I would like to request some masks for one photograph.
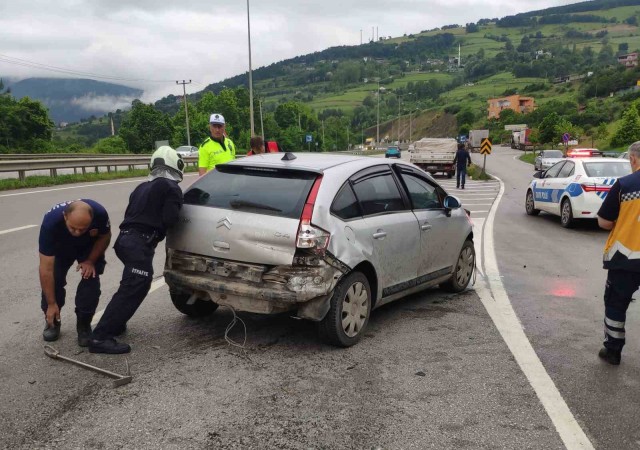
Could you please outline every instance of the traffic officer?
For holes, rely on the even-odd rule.
[[[605,309],[604,328],[605,333],[604,346],[599,353],[599,357],[613,365],[619,365],[621,360],[621,352],[625,342],[625,329],[626,313],[634,292],[640,287],[640,140],[629,147],[629,159],[633,173],[617,179],[604,201],[598,213],[598,223],[601,228],[611,230],[604,251],[604,268],[608,269],[608,273],[604,296]]]
[[[225,119],[221,114],[215,113],[210,116],[210,122],[209,127],[210,135],[199,148],[199,159],[198,163],[199,171],[199,175],[203,175],[214,168],[217,164],[221,164],[235,159],[236,150],[233,141],[226,136],[225,129]]]
[[[42,292],[41,299],[41,308],[45,315],[46,324],[43,334],[44,341],[56,341],[60,336],[61,318],[60,310],[65,303],[67,273],[74,262],[78,262],[76,269],[82,277],[77,287],[75,298],[78,340],[79,346],[87,346],[91,333],[91,321],[98,305],[100,294],[100,277],[106,264],[104,255],[111,238],[109,217],[105,208],[97,202],[89,199],[82,199],[58,204],[51,208],[44,216],[39,235],[39,275]]]
[[[130,196],[124,219],[120,226],[120,233],[114,246],[117,257],[125,264],[119,289],[112,298],[94,331],[88,347],[91,353],[106,353],[113,354],[128,353],[131,349],[128,344],[116,342],[115,337],[125,332],[127,322],[134,314],[148,293],[153,279],[153,260],[157,244],[164,239],[167,229],[177,222],[183,202],[183,195],[178,183],[182,181],[185,163],[172,147],[162,146],[151,157],[151,171],[147,181],[137,186]]]

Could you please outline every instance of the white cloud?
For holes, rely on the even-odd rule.
[[[192,92],[200,90],[207,85],[248,71],[248,55],[246,1],[200,1],[176,2],[164,0],[138,0],[134,3],[120,0],[23,0],[0,4],[0,54],[48,65],[121,79],[104,80],[144,89],[146,102],[168,94],[180,95],[182,90],[174,80],[192,79],[194,83],[187,88]],[[501,0],[401,0],[392,2],[379,0],[326,0],[322,2],[303,0],[255,1],[251,3],[252,60],[254,68],[337,45],[355,45],[360,43],[360,29],[365,43],[371,35],[373,27],[377,27],[379,36],[399,36],[454,23],[459,24],[570,3],[562,0],[522,0],[517,2]],[[59,73],[7,63],[0,58],[0,76],[23,77],[66,76]]]

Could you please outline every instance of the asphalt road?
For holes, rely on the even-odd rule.
[[[483,280],[462,294],[452,295],[434,289],[374,311],[366,337],[352,349],[336,349],[319,344],[311,323],[287,317],[240,314],[247,327],[245,350],[230,345],[224,340],[225,328],[234,320],[231,312],[222,309],[206,320],[192,320],[175,311],[163,286],[151,293],[132,320],[123,338],[134,347],[128,358],[134,382],[114,390],[105,377],[44,357],[37,266],[37,234],[42,214],[57,202],[86,196],[105,204],[115,225],[121,221],[128,197],[137,180],[0,193],[0,266],[3,274],[0,286],[0,424],[0,447],[15,448],[548,448],[563,448],[563,441],[537,395],[478,296]],[[607,368],[596,357],[602,335],[602,292],[605,275],[598,260],[606,234],[588,226],[567,231],[554,218],[524,216],[524,190],[532,170],[497,147],[487,166],[505,181],[505,193],[496,215],[495,236],[497,259],[506,290],[534,348],[591,442],[598,448],[637,448],[638,439],[632,412],[637,412],[638,337],[631,334],[621,367]],[[70,272],[61,339],[54,345],[64,354],[117,372],[124,370],[124,356],[92,355],[77,346],[72,305],[77,276]],[[470,183],[464,192],[446,187],[460,197],[476,223],[476,245],[481,250],[481,231],[496,193],[496,185]],[[122,267],[110,248],[107,255],[108,266],[103,278],[101,310],[117,288]],[[164,248],[158,246],[155,273],[162,273]],[[228,335],[240,343],[245,335],[237,324]],[[628,323],[638,323],[637,312],[631,312]]]

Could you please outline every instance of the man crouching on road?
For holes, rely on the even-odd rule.
[[[148,293],[153,279],[153,259],[157,244],[164,239],[167,229],[177,222],[183,202],[182,191],[177,184],[183,179],[184,162],[174,149],[163,145],[151,157],[151,172],[147,181],[137,186],[130,196],[124,219],[120,226],[120,233],[114,246],[117,256],[125,264],[119,289],[114,295],[94,331],[89,344],[89,352],[94,353],[120,354],[131,352],[129,344],[116,342],[115,337],[125,332],[127,322],[134,314]]]
[[[100,293],[100,277],[106,264],[104,255],[110,241],[111,233],[108,213],[103,206],[93,200],[84,199],[57,204],[45,214],[40,230],[39,239],[39,275],[42,292],[41,307],[45,314],[46,326],[43,335],[44,341],[56,341],[60,336],[61,318],[60,311],[65,303],[66,276],[74,261],[79,262],[75,271],[80,271],[82,278],[78,285],[75,298],[77,322],[78,345],[86,347],[91,336],[91,321],[98,305]]]
[[[605,337],[603,345],[598,356],[613,366],[621,363],[621,352],[625,342],[625,331],[626,313],[634,293],[640,286],[640,140],[629,147],[629,160],[632,170],[632,174],[621,177],[616,180],[598,212],[598,223],[601,228],[611,230],[604,251],[604,267],[608,272],[604,295],[605,313],[604,323]]]

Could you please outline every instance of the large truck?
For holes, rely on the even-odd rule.
[[[531,147],[534,145],[530,142],[529,137],[532,130],[525,124],[518,124],[516,125],[505,125],[505,130],[511,131],[511,138],[510,145],[512,149],[526,150],[528,146]]]
[[[418,166],[430,174],[443,173],[450,179],[455,173],[455,166],[454,161],[457,150],[457,143],[456,139],[450,138],[423,138],[414,142],[410,155],[410,162]]]
[[[466,145],[467,149],[471,152],[479,152],[480,150],[481,144],[484,139],[489,137],[489,130],[470,130],[468,140],[466,141]]]

